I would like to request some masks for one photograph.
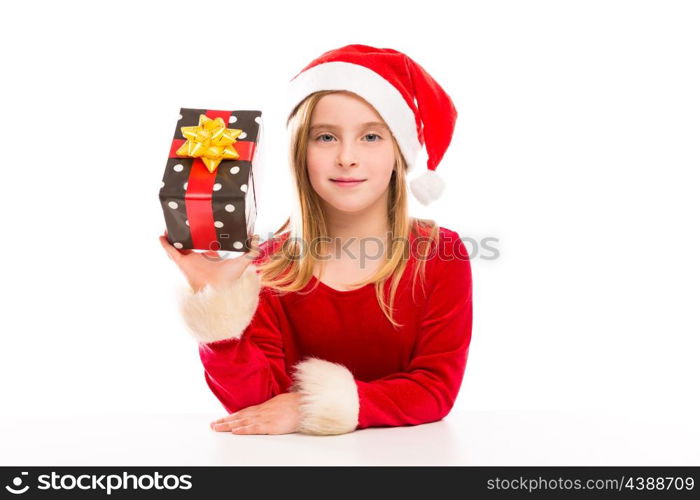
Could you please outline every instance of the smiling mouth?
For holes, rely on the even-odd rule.
[[[329,179],[333,182],[342,183],[353,184],[363,182],[367,179]]]

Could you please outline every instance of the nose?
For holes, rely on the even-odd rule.
[[[352,144],[349,142],[344,142],[341,146],[339,150],[338,157],[337,161],[339,166],[344,167],[352,167],[357,166],[357,161],[356,156],[354,152]]]

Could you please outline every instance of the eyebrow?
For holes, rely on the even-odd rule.
[[[387,129],[386,125],[380,122],[374,121],[371,122],[367,122],[360,125],[360,128],[363,129],[370,127],[379,127]],[[314,125],[310,127],[310,130],[314,130],[319,128],[336,129],[336,131],[339,127],[335,125],[331,124],[320,123]]]

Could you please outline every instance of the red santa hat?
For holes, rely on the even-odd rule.
[[[292,79],[287,89],[287,108],[289,113],[305,98],[312,93],[323,90],[348,90],[362,97],[374,107],[391,130],[407,163],[408,171],[412,170],[421,147],[425,144],[428,157],[427,171],[410,182],[411,193],[425,206],[441,196],[445,182],[438,176],[436,169],[451,141],[457,116],[457,111],[450,97],[436,81],[417,63],[401,52],[392,49],[353,44],[326,52],[311,62]]]

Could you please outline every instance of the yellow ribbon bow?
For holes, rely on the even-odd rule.
[[[198,126],[181,127],[182,134],[187,140],[175,153],[181,156],[200,157],[210,173],[214,173],[222,159],[239,159],[239,154],[232,145],[243,131],[239,129],[227,129],[223,119],[219,117],[212,119],[200,113]]]

